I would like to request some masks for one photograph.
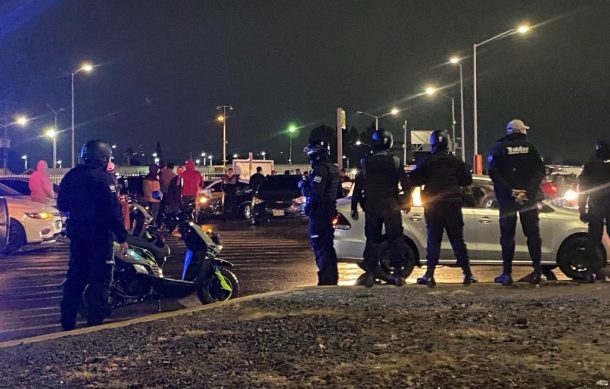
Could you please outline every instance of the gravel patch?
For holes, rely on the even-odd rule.
[[[252,387],[418,387],[467,388],[477,387],[552,388],[603,387],[610,378],[610,340],[608,336],[610,321],[610,285],[547,284],[541,287],[523,286],[508,288],[481,284],[468,287],[443,285],[433,288],[411,286],[400,288],[385,286],[368,289],[357,287],[312,288],[220,306],[214,309],[80,335],[0,349],[0,387],[21,388],[44,387],[113,388]]]

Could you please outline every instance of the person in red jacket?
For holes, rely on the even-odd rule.
[[[186,169],[182,175],[182,196],[183,204],[186,204],[192,200],[194,200],[197,195],[199,190],[203,185],[203,177],[201,173],[195,169],[195,162],[189,159],[186,163]]]

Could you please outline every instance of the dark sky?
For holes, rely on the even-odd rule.
[[[268,150],[277,154],[288,149],[288,137],[282,133],[291,121],[307,126],[295,140],[295,157],[302,158],[301,150],[312,125],[326,124],[334,126],[334,111],[339,105],[347,110],[348,125],[363,130],[371,121],[353,113],[359,109],[374,113],[386,113],[392,106],[411,107],[396,119],[383,119],[381,124],[400,138],[403,119],[408,119],[410,128],[449,128],[450,116],[449,102],[441,98],[410,98],[430,82],[440,86],[458,82],[458,69],[443,64],[451,53],[464,55],[467,151],[472,153],[472,45],[525,21],[539,26],[529,34],[498,41],[479,49],[479,113],[480,151],[486,151],[503,132],[506,122],[517,116],[533,127],[529,135],[545,155],[556,159],[586,158],[596,137],[606,132],[610,117],[610,1],[573,0],[453,0],[331,0],[154,1],[102,0],[4,0],[0,6],[0,99],[13,101],[17,109],[40,117],[26,130],[11,129],[17,151],[50,159],[50,141],[35,138],[52,119],[44,104],[60,107],[70,105],[70,73],[83,58],[102,65],[89,75],[77,75],[78,143],[97,137],[152,152],[158,139],[168,157],[182,160],[204,150],[220,156],[222,131],[214,120],[218,104],[233,104],[236,108],[229,120],[229,153]],[[69,160],[69,137],[67,131],[59,143],[60,159]],[[459,88],[453,87],[444,91],[459,100]],[[60,116],[64,128],[69,128],[69,114]]]

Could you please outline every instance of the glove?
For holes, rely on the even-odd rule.
[[[583,212],[581,213],[580,214],[580,220],[584,223],[588,223],[589,221],[589,217],[588,213]]]
[[[351,212],[351,217],[352,219],[357,221],[359,218],[359,213],[357,209],[352,209]]]

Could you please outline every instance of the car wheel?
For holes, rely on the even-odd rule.
[[[405,242],[404,244],[403,253],[405,260],[401,263],[392,263],[389,256],[389,245],[387,240],[385,240],[380,248],[381,254],[380,263],[384,271],[396,276],[400,276],[407,279],[413,272],[417,259],[413,249]]]
[[[250,203],[248,202],[243,204],[242,204],[239,209],[239,214],[242,218],[246,220],[250,220],[252,217],[252,208]]]
[[[5,254],[14,254],[18,252],[21,247],[27,243],[27,239],[25,230],[21,223],[16,220],[12,218],[10,220],[9,237],[7,246],[5,250]]]
[[[560,269],[567,277],[578,280],[584,279],[589,269],[590,264],[586,254],[587,236],[578,236],[569,239],[563,243],[559,251],[557,262]],[[606,261],[604,259],[604,266]]]

